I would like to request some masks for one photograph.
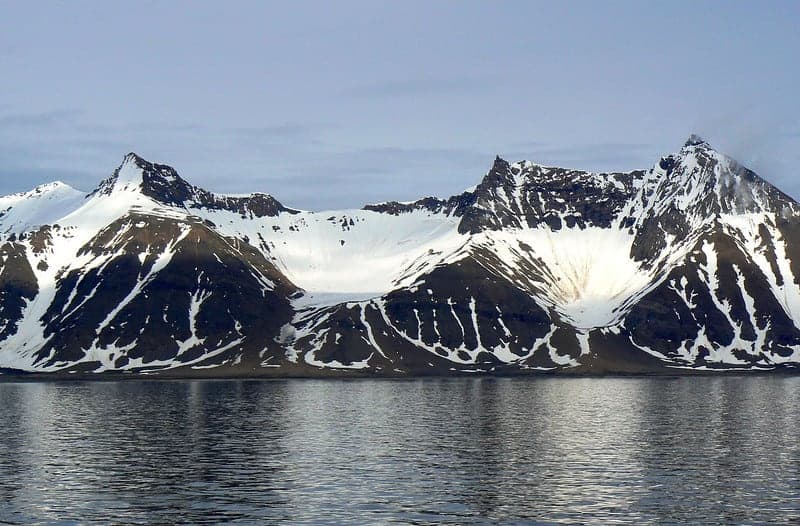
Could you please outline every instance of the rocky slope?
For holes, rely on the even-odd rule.
[[[792,370],[800,364],[800,211],[795,201],[694,135],[679,152],[660,159],[652,169],[622,173],[592,173],[498,159],[475,189],[447,199],[425,198],[413,203],[383,203],[356,210],[305,212],[287,208],[269,195],[223,196],[190,185],[171,168],[129,154],[113,174],[88,195],[57,182],[0,199],[0,369],[4,373],[142,373],[181,376],[306,376],[564,372],[574,374],[738,370]]]

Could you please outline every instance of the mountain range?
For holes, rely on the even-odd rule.
[[[140,374],[195,377],[268,376],[385,376],[470,374],[669,374],[711,371],[797,370],[800,359],[800,207],[797,202],[699,137],[693,135],[678,152],[661,158],[649,169],[615,173],[597,173],[497,159],[477,186],[451,197],[367,205],[363,209],[313,212],[290,209],[268,194],[219,195],[190,184],[172,168],[129,153],[112,175],[87,194],[59,182],[0,198],[0,374]]]

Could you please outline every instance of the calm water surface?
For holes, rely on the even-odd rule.
[[[402,381],[133,381],[114,383],[0,383],[0,523],[213,523],[218,522],[273,523],[281,519],[300,524],[583,523],[669,524],[674,523],[800,523],[800,377],[712,378],[660,379],[433,379]]]

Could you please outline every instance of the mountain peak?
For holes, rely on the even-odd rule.
[[[142,157],[141,156],[134,152],[130,152],[125,155],[123,159],[123,163],[127,162],[142,163],[146,163],[147,161]]]
[[[162,205],[181,208],[202,208],[234,211],[243,216],[257,217],[277,215],[282,212],[297,213],[287,208],[268,194],[259,192],[243,196],[235,196],[219,195],[191,184],[182,178],[173,167],[148,161],[132,151],[124,156],[123,161],[110,177],[104,180],[90,196],[101,195],[110,195],[118,192],[137,193],[149,198]]]
[[[699,135],[692,133],[684,143],[684,147],[698,146],[702,146],[711,147],[708,141]]]
[[[109,178],[103,180],[95,191],[91,195],[102,194],[109,195],[115,192],[138,192],[159,202],[172,205],[180,205],[195,192],[195,188],[179,176],[175,169],[169,166],[150,162],[134,152],[130,152],[124,156],[122,162]]]
[[[493,164],[492,170],[503,171],[507,170],[509,166],[509,162],[504,159],[497,154]]]
[[[492,166],[478,186],[480,188],[493,188],[507,184],[513,184],[513,176],[511,173],[509,162],[497,155]]]
[[[36,186],[30,193],[42,193],[50,191],[56,191],[79,192],[69,185],[59,180],[58,180],[47,183],[44,183]]]

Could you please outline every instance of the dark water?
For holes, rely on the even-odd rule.
[[[0,523],[200,523],[221,521],[378,524],[555,523],[643,524],[800,523],[800,377],[714,378],[660,379],[466,379],[395,381],[209,381],[92,383],[0,383]]]

